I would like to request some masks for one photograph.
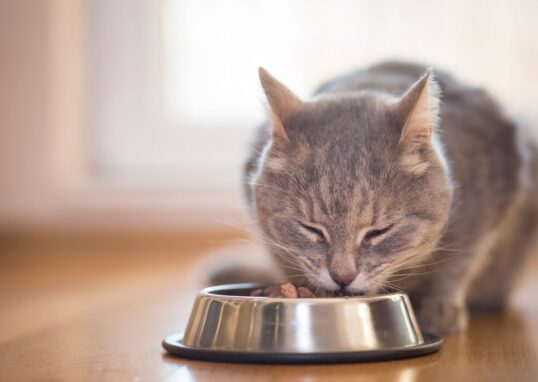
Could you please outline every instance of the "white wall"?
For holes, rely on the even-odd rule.
[[[297,0],[285,1],[235,0],[165,0],[165,13],[160,15],[157,1],[97,0],[3,0],[0,5],[0,228],[98,226],[176,227],[195,226],[226,227],[224,222],[245,222],[240,192],[239,173],[246,141],[254,124],[263,118],[261,93],[256,75],[258,65],[265,66],[304,97],[323,79],[387,57],[428,62],[450,70],[474,84],[486,86],[511,110],[531,120],[531,127],[538,127],[538,46],[536,42],[538,2],[529,0],[506,1],[422,0],[407,1]],[[151,34],[146,45],[137,43],[141,36],[128,33],[129,25],[145,14],[136,9],[151,9],[147,32]],[[148,57],[146,85],[138,82],[141,66],[129,65],[131,54]],[[116,40],[102,23],[115,24],[121,38]],[[117,7],[115,15],[91,19],[109,7]],[[125,94],[149,99],[132,107]],[[164,21],[162,46],[154,39],[161,34],[160,20]]]
[[[535,16],[538,12],[538,2],[533,0],[435,0],[375,0],[295,0],[277,1],[255,0],[163,0],[162,4],[140,0],[97,0],[92,2],[92,22],[99,27],[90,32],[92,85],[98,95],[94,103],[96,176],[108,181],[131,185],[141,184],[172,188],[185,195],[206,193],[209,201],[218,198],[225,204],[239,204],[241,163],[244,159],[246,145],[255,127],[264,117],[264,101],[257,75],[257,68],[263,65],[301,96],[308,97],[321,81],[388,58],[421,62],[445,69],[474,85],[483,86],[496,96],[510,112],[516,112],[538,125],[538,113],[534,106],[538,97],[538,45],[535,41]]]

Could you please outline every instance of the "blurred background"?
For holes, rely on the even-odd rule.
[[[257,77],[257,67],[264,66],[303,97],[307,97],[320,82],[347,71],[386,59],[418,61],[451,71],[467,82],[489,89],[511,113],[538,129],[538,48],[535,24],[538,2],[531,0],[505,1],[425,0],[401,1],[236,0],[0,0],[0,227],[2,231],[69,229],[219,229],[231,224],[249,224],[241,196],[240,171],[254,127],[264,119],[264,101]]]
[[[163,358],[159,342],[166,335],[184,329],[193,297],[212,268],[238,260],[262,266],[263,251],[249,242],[249,216],[242,199],[241,170],[254,129],[264,120],[265,103],[256,69],[262,65],[302,97],[307,97],[323,80],[387,59],[417,61],[452,72],[466,82],[488,89],[534,136],[538,135],[538,55],[537,30],[538,0],[141,0],[0,0],[0,312],[0,380],[156,380],[175,373],[192,382],[204,366],[190,368]],[[527,302],[536,300],[538,263],[525,269],[533,276],[517,295],[524,312],[520,323],[509,318],[501,354],[513,354],[516,365],[537,364],[538,306]],[[488,344],[465,357],[470,363],[494,353]],[[477,336],[494,340],[501,325],[494,321],[493,329]],[[514,332],[524,345],[511,352]],[[522,333],[521,325],[531,325],[534,337]],[[399,380],[414,380],[405,369]],[[449,352],[449,368],[454,364]]]

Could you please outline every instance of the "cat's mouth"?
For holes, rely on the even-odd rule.
[[[362,296],[366,294],[364,291],[358,290],[360,291],[354,290],[349,290],[345,288],[342,288],[337,292],[339,296]]]
[[[364,291],[358,290],[350,290],[345,287],[335,290],[325,290],[325,296],[328,297],[352,297],[363,296],[366,294]]]

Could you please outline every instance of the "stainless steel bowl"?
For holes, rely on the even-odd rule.
[[[352,297],[297,299],[254,297],[248,297],[249,291],[260,286],[249,284],[238,284],[212,287],[202,290],[197,297],[184,335],[179,334],[168,337],[163,341],[163,346],[171,353],[192,358],[239,362],[332,362],[399,358],[430,353],[437,350],[442,342],[439,338],[421,333],[408,298],[405,294],[398,293],[368,297]]]

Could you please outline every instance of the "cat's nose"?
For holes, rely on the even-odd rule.
[[[331,269],[329,272],[332,279],[338,284],[342,287],[344,287],[352,283],[356,276],[357,276],[357,272],[351,269]]]

